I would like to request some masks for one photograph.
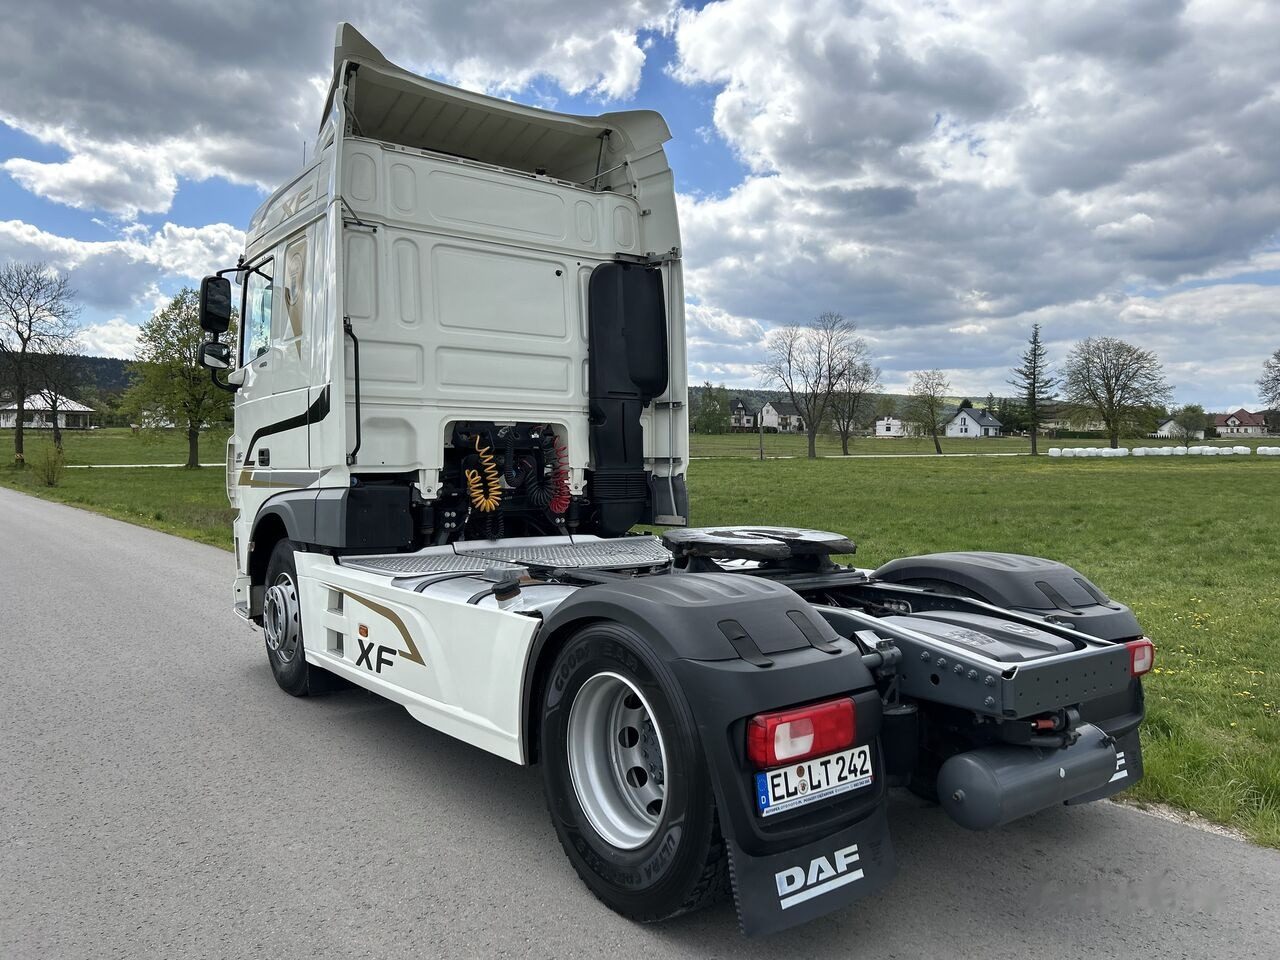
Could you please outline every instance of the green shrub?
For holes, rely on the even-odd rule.
[[[65,463],[62,452],[51,446],[44,449],[36,461],[37,475],[43,484],[50,487],[59,486],[65,467]]]

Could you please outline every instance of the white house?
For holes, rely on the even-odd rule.
[[[877,418],[874,425],[873,435],[877,437],[889,437],[900,438],[908,435],[908,427],[900,418],[890,415]]]
[[[755,410],[740,397],[734,397],[730,404],[730,431],[754,431],[758,425],[756,419],[757,415]]]
[[[761,424],[765,430],[787,433],[803,432],[805,429],[804,420],[797,407],[789,401],[778,400],[765,403],[759,414]]]
[[[56,404],[51,404],[49,398],[42,394],[35,394],[26,398],[24,405],[24,427],[30,429],[53,429],[53,418],[52,409],[56,406],[58,427],[64,429],[87,429],[92,408],[55,394]],[[15,400],[0,408],[0,428],[15,428],[17,421],[18,404]]]
[[[1225,414],[1218,414],[1214,416],[1214,425],[1219,436],[1261,436],[1266,434],[1266,426],[1265,413],[1254,413],[1241,408],[1233,413]]]
[[[1040,430],[1046,433],[1052,433],[1060,431],[1102,432],[1106,430],[1106,424],[1100,420],[1088,419],[1081,413],[1059,405],[1050,405],[1043,408]]]
[[[945,428],[945,436],[950,437],[973,438],[1000,436],[1001,422],[989,411],[972,408],[964,408],[957,411]]]
[[[1183,435],[1175,418],[1170,417],[1164,419],[1149,436],[1156,438],[1168,439],[1173,438],[1182,439]],[[1190,439],[1203,440],[1205,435],[1204,429],[1193,431]]]

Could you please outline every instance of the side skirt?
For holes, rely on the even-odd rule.
[[[347,567],[320,553],[297,553],[306,660],[402,706],[419,722],[516,763],[525,764],[521,741],[520,710],[524,664],[540,622],[535,618],[395,586],[391,577]]]
[[[520,765],[525,763],[519,742],[492,723],[451,705],[422,696],[348,664],[343,660],[307,649],[306,656],[308,663],[332,672],[373,693],[404,707],[414,719],[427,726]]]

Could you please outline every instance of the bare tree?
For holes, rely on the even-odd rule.
[[[55,350],[32,355],[33,381],[37,394],[45,401],[51,419],[52,437],[55,449],[60,455],[63,451],[63,439],[58,417],[63,412],[60,408],[65,400],[73,400],[78,397],[83,379],[83,370],[76,357],[66,349]],[[68,346],[74,346],[74,339]]]
[[[1046,350],[1041,339],[1041,324],[1034,324],[1027,348],[1021,356],[1021,364],[1012,370],[1013,376],[1008,382],[1019,391],[1019,396],[1025,408],[1032,455],[1037,455],[1037,435],[1043,416],[1043,408],[1054,399],[1054,389],[1057,384],[1057,378],[1051,374]]]
[[[1165,378],[1160,362],[1153,352],[1144,350],[1116,338],[1104,336],[1086,339],[1075,345],[1069,353],[1065,364],[1064,381],[1068,401],[1081,411],[1104,422],[1112,448],[1117,448],[1121,430],[1144,414],[1145,409],[1167,401],[1172,394],[1172,388]]]
[[[949,381],[940,369],[925,370],[912,373],[912,383],[906,407],[905,419],[919,435],[932,437],[936,453],[942,453],[939,437],[946,427],[946,399],[950,390]]]
[[[882,385],[880,368],[873,366],[865,357],[867,352],[865,341],[859,337],[855,337],[855,349],[860,357],[848,365],[843,376],[838,380],[832,396],[831,420],[840,438],[843,454],[848,456],[850,439],[856,429],[873,414],[873,402]]]
[[[1268,421],[1280,410],[1280,347],[1264,362],[1262,375],[1257,383],[1261,398],[1268,409]]]
[[[1207,423],[1207,416],[1202,406],[1193,404],[1189,404],[1174,413],[1172,433],[1173,437],[1179,441],[1181,446],[1188,446],[1192,440],[1204,439]]]
[[[832,397],[849,364],[854,362],[855,323],[834,312],[824,312],[808,325],[791,325],[771,330],[766,340],[766,358],[759,368],[761,378],[784,389],[804,421],[808,442],[808,457],[816,458],[816,434],[830,414]]]
[[[24,424],[26,399],[36,386],[34,354],[63,352],[75,339],[74,322],[79,312],[74,293],[67,279],[42,263],[14,262],[0,266],[0,361],[6,368],[7,378],[15,394],[17,409],[14,439],[15,462],[24,463]]]

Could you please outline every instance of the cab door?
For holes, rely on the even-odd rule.
[[[266,355],[273,399],[271,406],[279,425],[292,424],[270,436],[268,446],[274,486],[308,486],[311,479],[298,473],[310,467],[308,411],[311,397],[309,389],[309,351],[310,327],[308,233],[304,232],[281,245],[274,272],[275,302],[278,308],[272,312],[270,340]]]
[[[277,247],[273,253],[255,261],[244,272],[243,326],[241,362],[242,382],[238,397],[240,425],[239,436],[243,451],[241,481],[245,486],[270,490],[309,486],[315,480],[310,471],[309,424],[311,419],[309,381],[309,317],[307,291],[308,241],[305,232]]]
[[[272,325],[276,296],[274,280],[275,265],[274,256],[268,255],[250,263],[240,275],[243,284],[239,367],[238,371],[240,387],[236,395],[237,413],[238,465],[241,469],[240,482],[242,486],[255,487],[268,481],[271,463],[270,446],[264,463],[259,463],[260,441],[272,415],[270,400],[273,395],[270,348]]]

